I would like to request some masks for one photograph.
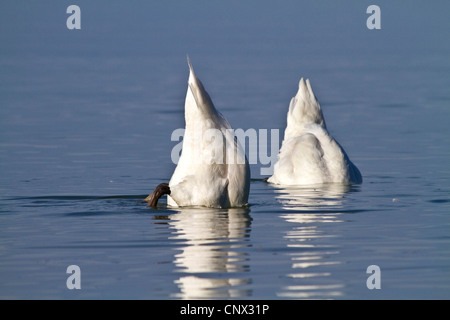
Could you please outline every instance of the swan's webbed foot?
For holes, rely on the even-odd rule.
[[[160,183],[154,190],[144,201],[148,202],[148,207],[156,208],[157,203],[161,196],[165,195],[166,194],[170,195],[171,191],[168,183]]]

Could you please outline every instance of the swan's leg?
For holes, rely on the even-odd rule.
[[[161,196],[165,195],[166,194],[170,195],[171,191],[168,184],[166,183],[160,183],[154,190],[144,201],[148,201],[148,206],[151,207],[156,208],[157,203]]]

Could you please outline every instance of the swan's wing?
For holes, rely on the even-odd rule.
[[[178,206],[195,206],[199,205],[203,206],[220,208],[229,206],[229,202],[228,198],[227,189],[229,183],[227,178],[218,177],[212,172],[209,175],[205,170],[199,174],[185,176],[184,179],[176,184],[171,184],[170,187],[171,192],[170,196]],[[210,171],[214,171],[214,167],[210,167]]]
[[[358,168],[349,160],[348,161],[349,165],[350,181],[352,183],[361,184],[363,181],[362,175]]]
[[[250,168],[244,151],[242,147],[234,136],[235,135],[225,135],[227,143],[227,177],[229,182],[228,187],[228,195],[231,207],[236,207],[246,205],[248,201],[250,186]],[[230,151],[232,155],[230,158]]]
[[[313,184],[326,182],[329,175],[327,165],[324,159],[324,152],[320,142],[314,134],[306,133],[290,140],[281,152],[280,163],[280,167],[283,168],[285,163],[289,163],[285,166],[289,171],[283,170],[281,172],[284,179],[293,182],[293,184]]]
[[[362,183],[362,177],[358,169],[350,160],[342,146],[323,128],[317,125],[311,125],[306,128],[307,132],[314,135],[319,141],[324,154],[323,158],[329,173],[327,182],[350,183]]]

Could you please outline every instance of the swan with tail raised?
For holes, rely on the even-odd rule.
[[[244,152],[236,139],[229,123],[216,109],[209,95],[201,82],[196,76],[190,61],[188,57],[189,72],[188,87],[185,102],[185,132],[182,147],[182,152],[177,165],[169,183],[161,183],[145,200],[154,208],[162,195],[167,194],[167,204],[175,207],[194,206],[201,206],[219,208],[241,207],[247,204],[250,186],[250,168]]]
[[[284,139],[278,157],[278,161],[274,166],[274,173],[267,181],[271,183],[283,185],[299,185],[333,183],[349,184],[354,183],[362,183],[362,176],[357,167],[352,163],[344,150],[328,132],[320,105],[314,94],[309,81],[301,78],[297,94],[291,100],[287,117],[287,126],[285,130]]]

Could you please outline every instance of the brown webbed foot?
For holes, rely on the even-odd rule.
[[[169,187],[168,183],[160,183],[154,190],[144,201],[148,202],[148,206],[151,207],[156,208],[157,203],[161,196],[165,195],[166,194],[170,195],[171,191]]]

